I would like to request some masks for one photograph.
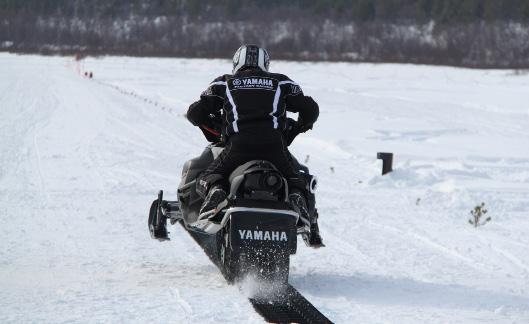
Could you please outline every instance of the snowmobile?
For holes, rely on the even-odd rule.
[[[297,234],[307,239],[309,229],[301,224],[299,214],[289,201],[289,187],[286,179],[271,162],[260,160],[254,160],[241,165],[232,172],[229,178],[230,185],[228,198],[222,202],[206,217],[200,217],[199,212],[203,200],[196,191],[196,179],[222,151],[223,147],[216,143],[207,147],[199,157],[187,161],[183,167],[181,181],[177,191],[177,201],[164,200],[163,191],[159,191],[158,198],[152,202],[149,214],[148,224],[151,237],[161,241],[168,240],[167,221],[173,224],[180,223],[197,242],[220,269],[229,282],[235,282],[250,274],[262,279],[277,282],[288,282],[290,255],[295,254],[297,249]],[[317,183],[315,177],[309,174],[308,169],[294,160],[305,179],[309,213],[316,213],[314,193]],[[290,136],[290,143],[297,134]]]

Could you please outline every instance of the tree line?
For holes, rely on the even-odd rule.
[[[228,57],[242,43],[257,43],[268,47],[273,58],[315,60],[333,60],[443,64],[477,67],[529,67],[529,0],[264,0],[0,0],[0,49],[15,52],[109,54],[163,56]]]
[[[443,22],[464,22],[481,20],[488,21],[527,21],[529,17],[529,2],[525,0],[291,0],[287,1],[281,0],[160,0],[153,1],[140,0],[0,0],[0,13],[5,14],[31,13],[36,15],[78,17],[113,17],[133,14],[143,16],[182,16],[214,18],[224,17],[240,20],[251,20],[254,12],[264,13],[271,12],[282,17],[295,15],[314,17],[336,20],[369,21],[409,21],[422,22],[432,20]]]

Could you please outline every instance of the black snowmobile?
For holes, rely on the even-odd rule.
[[[271,162],[260,160],[256,160],[245,163],[233,171],[229,178],[230,188],[228,198],[219,204],[211,215],[202,218],[198,216],[203,200],[195,190],[197,176],[206,169],[223,148],[218,144],[212,144],[207,147],[200,156],[186,162],[183,168],[181,182],[178,188],[178,201],[167,201],[163,199],[163,192],[159,191],[158,198],[151,205],[148,222],[151,237],[163,241],[169,239],[166,224],[168,220],[173,224],[179,222],[202,247],[211,259],[221,270],[228,281],[232,282],[242,278],[249,273],[263,279],[284,282],[288,281],[290,255],[296,253],[297,245],[297,235],[300,234],[307,242],[310,238],[310,231],[307,224],[300,224],[299,214],[289,202],[289,189],[287,181]],[[316,186],[316,178],[310,175],[307,168],[294,161],[305,178],[309,214],[317,216],[314,193]],[[290,134],[289,143],[297,134]]]

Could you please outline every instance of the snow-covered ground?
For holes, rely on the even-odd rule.
[[[291,258],[291,284],[336,323],[529,323],[529,75],[516,75],[511,71],[488,71],[412,65],[272,62],[272,70],[288,74],[319,102],[322,114],[313,131],[297,138],[291,149],[320,179],[318,199],[321,229],[327,248],[310,250],[300,242],[298,254]],[[0,55],[0,322],[152,322],[156,323],[211,322],[263,322],[237,287],[229,286],[189,236],[178,227],[171,227],[172,240],[163,244],[149,238],[146,223],[148,207],[161,187],[174,197],[183,163],[201,152],[206,143],[199,131],[183,118],[186,108],[217,75],[230,72],[230,61],[215,60],[112,58],[84,60],[79,66],[70,58]],[[484,201],[492,220],[480,229],[468,224],[471,208]],[[395,172],[382,177],[375,153],[382,151],[395,153]],[[82,78],[76,69],[94,72],[94,79]]]

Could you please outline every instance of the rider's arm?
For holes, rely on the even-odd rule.
[[[198,101],[195,102],[189,106],[186,116],[189,121],[195,126],[206,125],[210,126],[211,120],[210,115],[218,116],[222,107],[224,102],[223,99],[217,96],[207,95],[203,93]]]
[[[307,131],[308,129],[312,129],[313,124],[315,123],[319,115],[319,107],[317,103],[309,96],[305,96],[299,85],[293,83],[288,86],[285,99],[287,111],[299,113],[298,118],[298,122],[300,127],[300,131],[303,132]]]
[[[319,115],[319,107],[317,103],[309,96],[297,96],[287,99],[287,111],[297,112],[299,113],[298,122],[301,128],[301,132],[305,132],[309,129],[312,129],[313,125],[316,121]],[[288,109],[289,105],[292,109]]]
[[[205,125],[209,127],[213,126],[211,124],[212,120],[212,116],[219,116],[222,106],[223,102],[215,101],[202,98],[190,105],[186,114],[187,119],[194,125],[197,126]]]
[[[224,98],[222,94],[226,91],[221,88],[223,84],[222,79],[224,77],[219,77],[211,83],[207,89],[202,93],[199,100],[190,105],[186,115],[187,119],[194,125],[199,127],[208,141],[213,142],[218,142],[221,138],[221,112],[224,102]]]

